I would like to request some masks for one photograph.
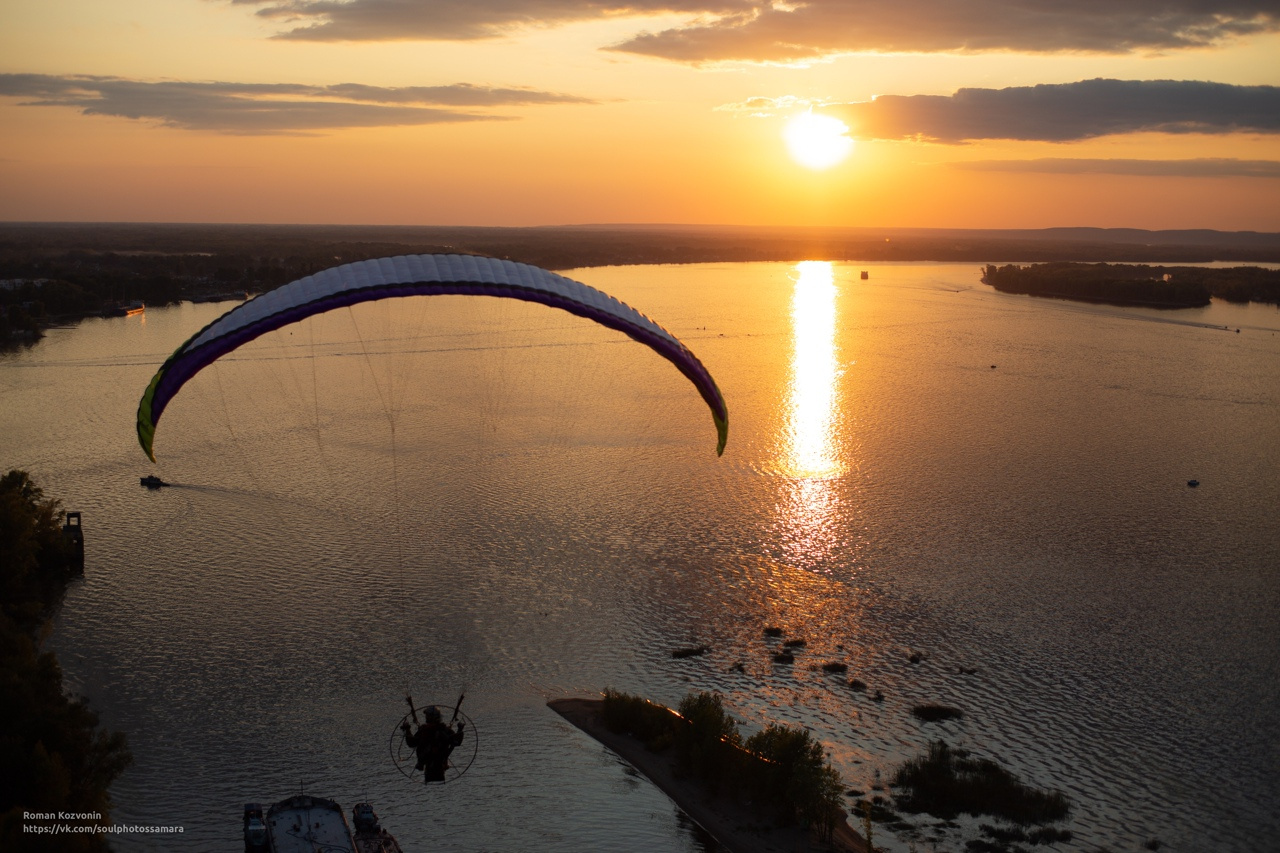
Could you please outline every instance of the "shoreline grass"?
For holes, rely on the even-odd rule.
[[[966,750],[949,748],[943,741],[932,742],[927,752],[904,763],[895,773],[891,784],[900,791],[893,797],[898,808],[909,813],[925,812],[939,818],[953,819],[963,812],[974,816],[989,815],[1020,826],[1051,823],[1065,819],[1070,813],[1070,800],[1061,792],[1039,790],[1025,784],[1010,772],[989,759],[974,758]]]

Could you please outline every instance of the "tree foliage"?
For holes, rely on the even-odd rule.
[[[743,742],[736,721],[728,714],[718,693],[692,692],[681,701],[678,714],[660,705],[623,693],[605,690],[603,721],[612,730],[639,738],[656,751],[673,746],[683,771],[702,780],[712,791],[750,799],[760,810],[784,825],[799,822],[816,828],[827,837],[843,817],[843,781],[827,759],[822,746],[807,730],[772,724]]]
[[[756,774],[764,793],[777,804],[785,816],[790,813],[803,823],[819,827],[828,836],[837,818],[844,817],[840,798],[845,788],[840,776],[827,760],[821,744],[808,730],[772,724],[747,739],[746,750],[760,759]]]
[[[732,784],[737,771],[734,753],[739,750],[741,740],[736,721],[725,711],[721,694],[698,691],[687,695],[680,703],[679,713],[689,724],[677,728],[676,745],[687,771],[700,778],[715,790],[725,783]]]
[[[95,834],[46,836],[24,832],[24,813],[97,812],[105,823],[110,806],[109,786],[131,761],[123,734],[99,731],[97,716],[83,700],[70,699],[63,693],[62,674],[54,653],[40,651],[38,640],[49,614],[62,595],[69,573],[68,552],[60,529],[63,515],[57,500],[48,499],[26,472],[14,470],[0,478],[0,587],[3,591],[3,607],[0,613],[0,745],[0,849],[7,851],[105,851],[104,836]]]
[[[25,471],[12,470],[0,478],[0,595],[6,615],[16,620],[21,628],[32,630],[41,620],[42,614],[58,599],[69,570],[69,549],[62,534],[63,512],[58,500],[45,498],[42,490]]]

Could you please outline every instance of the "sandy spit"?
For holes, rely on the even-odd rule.
[[[668,796],[686,815],[705,830],[729,853],[867,853],[864,839],[846,822],[838,824],[830,841],[822,841],[813,833],[798,827],[779,828],[762,821],[748,805],[708,794],[696,780],[680,778],[675,774],[674,756],[651,753],[637,740],[610,731],[602,724],[600,713],[603,703],[600,699],[566,698],[551,701],[547,705],[572,724],[611,750],[641,773]]]

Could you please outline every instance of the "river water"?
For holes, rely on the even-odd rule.
[[[52,639],[70,689],[88,696],[107,727],[127,732],[136,762],[113,787],[117,823],[184,827],[180,842],[122,833],[118,850],[239,850],[242,804],[274,801],[301,790],[342,801],[370,800],[407,851],[704,851],[706,843],[660,792],[544,707],[548,699],[616,688],[675,705],[691,689],[720,691],[747,734],[772,721],[811,727],[852,789],[869,791],[933,739],[964,747],[1072,800],[1069,850],[1138,850],[1152,838],[1171,851],[1278,849],[1280,814],[1280,311],[1260,304],[1162,312],[997,295],[970,265],[876,265],[807,263],[597,268],[568,273],[635,306],[685,340],[718,379],[732,413],[728,450],[717,459],[713,422],[696,393],[668,363],[614,333],[548,309],[483,298],[433,297],[344,311],[261,338],[194,378],[165,414],[156,435],[157,467],[145,460],[132,429],[138,397],[167,353],[231,305],[182,305],[53,330],[39,345],[0,357],[4,468],[22,467],[85,519],[87,573],[69,592]],[[429,788],[403,778],[387,752],[408,691],[420,703],[457,701],[475,722],[476,761],[461,779]],[[919,819],[918,850],[961,850],[977,822],[946,828]],[[792,665],[776,664],[766,626],[807,642]],[[921,724],[910,709],[930,701],[962,709],[963,719]],[[156,472],[175,487],[142,490],[137,476]],[[877,843],[905,852],[908,840],[880,831]],[[697,645],[707,654],[674,660],[672,650]]]

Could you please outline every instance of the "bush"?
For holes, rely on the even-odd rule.
[[[679,719],[667,708],[639,697],[605,688],[602,712],[602,719],[607,728],[616,733],[629,735],[643,741],[651,751],[659,752],[671,745]]]
[[[990,760],[971,758],[965,750],[952,750],[943,742],[930,743],[928,753],[909,760],[894,773],[893,785],[903,791],[894,797],[898,808],[911,813],[926,812],[939,818],[952,819],[962,813],[993,816],[1021,825],[1048,823],[1064,819],[1070,811],[1069,800],[1060,792],[1044,792],[1025,785],[1011,773]]]

